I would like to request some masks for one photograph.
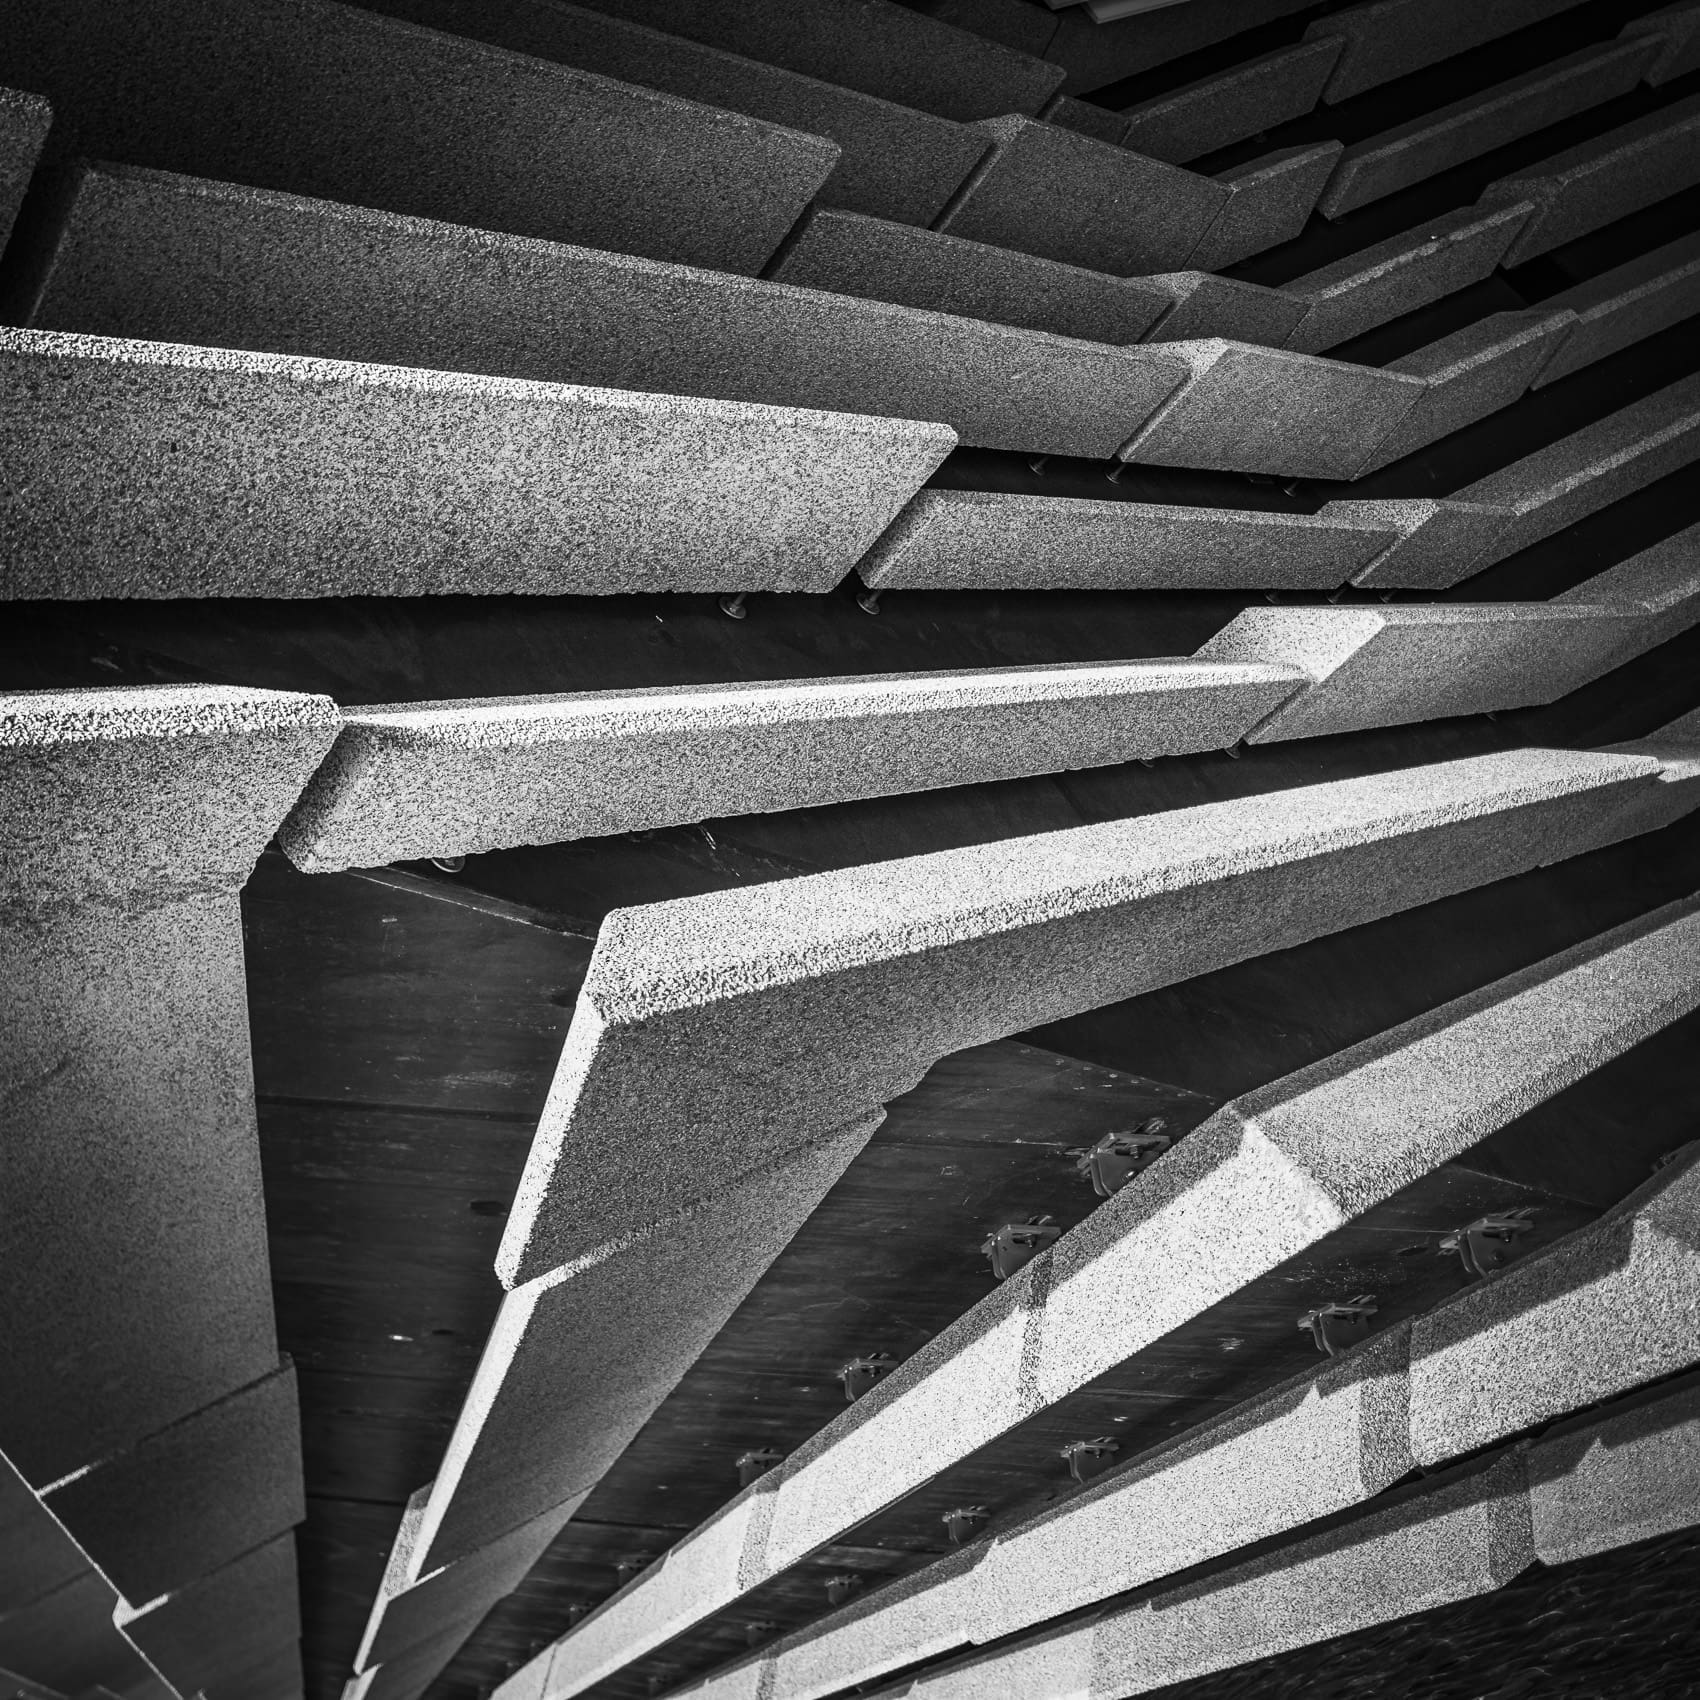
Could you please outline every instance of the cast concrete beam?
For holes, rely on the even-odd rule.
[[[7,596],[60,598],[696,590],[831,589],[955,442],[949,427],[698,399],[51,332],[0,329],[0,452],[22,492],[10,515]],[[125,484],[122,504],[97,496],[115,475]],[[182,865],[162,846],[159,861]]]
[[[1231,745],[1308,678],[1288,667],[1200,667],[1186,661],[1141,662],[600,692],[568,696],[389,705],[349,710],[335,748],[280,832],[280,843],[299,867],[316,872],[569,839],[1092,766]]]
[[[1146,338],[1151,342],[1167,342],[1216,337],[1274,347],[1282,346],[1306,314],[1306,304],[1288,296],[1284,291],[1221,276],[1209,271],[1192,270],[1155,275],[1144,282],[1161,286],[1175,302]]]
[[[5,248],[16,214],[32,176],[52,122],[52,109],[41,96],[0,86],[0,252]]]
[[[1644,35],[1655,37],[1659,42],[1659,52],[1644,74],[1644,81],[1656,87],[1700,66],[1700,6],[1693,0],[1679,0],[1677,3],[1630,21],[1620,33],[1625,36]]]
[[[1211,179],[1229,190],[1230,200],[1184,263],[1193,268],[1215,271],[1296,238],[1302,232],[1341,157],[1342,143],[1326,142],[1282,149]]]
[[[1700,235],[1692,235],[1660,248],[1543,301],[1542,308],[1548,311],[1568,309],[1579,315],[1569,337],[1537,375],[1531,387],[1540,388],[1700,312]]]

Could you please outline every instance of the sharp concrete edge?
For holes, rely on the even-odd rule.
[[[0,252],[5,248],[20,204],[27,189],[52,122],[52,106],[39,95],[0,86]]]
[[[1297,237],[1305,227],[1341,155],[1343,144],[1329,141],[1280,150],[1212,179],[1230,190],[1230,199],[1184,262],[1190,267],[1214,272]]]
[[[1622,35],[1647,34],[1657,37],[1660,43],[1657,55],[1644,74],[1644,81],[1656,87],[1700,66],[1700,6],[1693,0],[1679,0],[1675,4],[1633,20],[1623,28]]]

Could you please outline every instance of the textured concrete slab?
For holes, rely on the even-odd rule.
[[[1383,523],[1395,526],[1399,535],[1391,545],[1354,576],[1353,583],[1365,587],[1443,588],[1462,581],[1502,556],[1498,544],[1515,523],[1511,508],[1449,499],[1416,498],[1326,503],[1323,512],[1362,523]]]
[[[1231,199],[1187,260],[1188,266],[1214,271],[1289,241],[1301,234],[1341,157],[1342,144],[1330,141],[1278,151],[1212,180],[1231,190]]]
[[[378,706],[351,710],[330,757],[280,832],[280,843],[300,868],[319,871],[649,829],[659,826],[1114,763],[1157,755],[1225,748],[1305,681],[1290,669],[1141,662],[672,688]]]
[[[1608,1411],[1604,1420],[1573,1422],[1548,1431],[1532,1449],[1529,1460],[1529,1487],[1536,1552],[1545,1564],[1563,1564],[1700,1523],[1700,1380],[1692,1376]]]
[[[948,427],[428,371],[25,330],[0,330],[0,453],[30,496],[9,525],[9,598],[145,597],[780,589],[825,591],[836,584],[955,441]],[[115,475],[124,481],[124,504],[90,500]]]
[[[271,1376],[239,1390],[106,1459],[45,1495],[47,1504],[122,1595],[131,1602],[148,1602],[183,1589],[281,1535],[306,1517],[294,1368],[287,1362]]]
[[[43,97],[18,90],[0,87],[0,250],[5,249],[19,205],[28,186],[53,119],[51,107]]]
[[[1161,350],[1109,348],[897,306],[562,246],[532,243],[318,202],[149,173],[98,171],[87,176],[35,321],[61,327],[534,380],[944,422],[978,445],[1105,457],[1179,380],[1182,368]],[[707,444],[672,456],[697,463],[690,487],[706,494],[738,482],[732,458],[710,476]]]
[[[1002,117],[976,124],[991,150],[934,225],[951,234],[1119,276],[1164,272],[1185,267],[1234,194],[1229,185],[1069,130],[1019,117]]]
[[[44,1507],[31,1487],[4,1456],[0,1454],[0,1603],[0,1620],[84,1575],[89,1561],[51,1511]]]
[[[1553,605],[1601,607],[1626,610],[1642,616],[1626,634],[1625,643],[1611,663],[1618,666],[1684,632],[1700,621],[1700,524],[1681,531],[1553,599]]]
[[[985,138],[952,121],[616,17],[553,0],[373,0],[380,10],[417,23],[757,120],[827,139],[841,149],[835,167],[816,193],[830,205],[923,225],[935,217],[985,151]]]
[[[458,1625],[409,1650],[382,1666],[372,1667],[356,1676],[344,1687],[342,1700],[418,1700],[467,1639],[470,1630]]]
[[[1531,387],[1540,388],[1700,312],[1700,234],[1667,245],[1542,302],[1546,310],[1568,309],[1578,313],[1578,321],[1563,346],[1539,373]]]
[[[716,1175],[703,1164],[686,1181],[697,1196],[686,1208],[664,1216],[671,1199],[641,1197],[650,1184],[627,1165],[625,1217],[647,1225],[558,1267],[506,1297],[412,1541],[409,1581],[468,1558],[518,1527],[584,1497],[674,1386],[884,1118],[877,1109],[817,1137],[807,1129],[784,1152],[760,1153],[751,1145],[742,1175]]]
[[[1661,763],[1660,781],[1600,837],[1600,844],[1614,843],[1642,832],[1655,831],[1681,818],[1700,805],[1700,710],[1653,732],[1650,736],[1613,746],[1615,753],[1649,755]]]
[[[1037,114],[1041,121],[1080,133],[1101,141],[1120,145],[1126,132],[1128,120],[1124,114],[1059,93],[1047,101]]]
[[[1331,14],[1311,24],[1304,35],[1307,41],[1337,38],[1345,45],[1329,81],[1323,98],[1333,104],[1569,9],[1578,0],[1372,0]]]
[[[1563,349],[1579,318],[1570,310],[1551,310],[1543,304],[1541,308],[1492,315],[1392,363],[1384,370],[1421,378],[1426,390],[1393,431],[1378,442],[1361,467],[1367,473],[1400,460],[1516,401],[1531,387],[1550,360]]]
[[[1241,63],[1226,72],[1194,82],[1165,95],[1126,109],[1121,144],[1153,158],[1181,163],[1247,138],[1311,111],[1344,45],[1338,37],[1308,41]]]
[[[81,1576],[26,1605],[0,1614],[0,1669],[21,1673],[38,1672],[59,1691],[81,1695],[88,1689],[99,1700],[97,1685],[119,1693],[144,1680],[149,1673],[139,1654],[112,1623],[117,1596],[95,1570],[85,1568]]]
[[[747,1170],[757,1152],[789,1149],[911,1089],[938,1057],[1562,856],[1567,835],[1591,830],[1658,781],[1656,760],[1524,751],[945,852],[612,913],[604,923],[504,1240],[498,1270],[509,1284],[535,1279],[579,1252]],[[648,1153],[645,1198],[623,1199],[638,1149]]]
[[[1417,376],[1214,339],[1165,345],[1189,364],[1190,376],[1118,450],[1121,459],[1142,463],[1332,479],[1354,478],[1371,446],[1387,440],[1408,412],[1426,398],[1427,381]]]
[[[921,490],[857,569],[864,582],[876,587],[1123,588],[1331,588],[1344,582],[1398,538],[1398,527],[1370,511],[1343,520],[1326,508],[1316,516],[936,489]]]
[[[1700,66],[1700,7],[1691,0],[1678,0],[1678,3],[1630,21],[1620,33],[1625,36],[1652,36],[1661,43],[1655,57],[1644,73],[1643,80],[1650,85],[1659,86]]]
[[[945,234],[818,206],[769,275],[772,281],[1116,345],[1138,342],[1172,306],[1173,298],[1158,280],[1116,277]]]
[[[1508,252],[1504,264],[1517,265],[1700,182],[1700,95],[1696,95],[1586,142],[1489,186],[1480,199],[1484,207],[1531,200],[1537,209]]]
[[[122,0],[21,0],[12,9],[6,55],[13,79],[51,98],[89,153],[470,225],[745,273],[758,271],[838,161],[831,141],[323,0],[168,0],[143,12]]]
[[[1175,303],[1146,340],[1164,342],[1215,337],[1273,347],[1283,346],[1305,315],[1308,307],[1279,290],[1220,276],[1211,272],[1193,270],[1155,275],[1146,282],[1163,287]]]
[[[1464,209],[1444,215],[1286,283],[1280,289],[1304,302],[1304,314],[1283,345],[1303,352],[1321,352],[1490,276],[1533,208],[1517,202],[1508,206]],[[1545,302],[1543,308],[1573,304]]]

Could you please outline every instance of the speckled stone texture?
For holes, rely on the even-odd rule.
[[[946,234],[818,206],[769,275],[773,281],[1114,345],[1137,343],[1170,308],[1174,298],[1154,280],[1115,277]]]
[[[1398,528],[1375,515],[1376,503],[1356,504],[1364,513],[1337,519],[1331,505],[1315,516],[936,489],[921,490],[857,568],[862,581],[876,587],[1121,588],[1331,588],[1342,584],[1396,540]]]
[[[1212,180],[1230,189],[1230,200],[1187,261],[1188,266],[1209,270],[1221,269],[1300,235],[1341,156],[1342,144],[1330,141],[1280,150]]]
[[[1556,381],[1635,342],[1700,313],[1700,235],[1690,235],[1543,301],[1544,310],[1570,309],[1578,314],[1578,321],[1561,348],[1541,370],[1532,387],[1539,388]]]
[[[1332,13],[1308,26],[1305,40],[1339,38],[1345,43],[1343,52],[1327,84],[1324,98],[1332,104],[1565,11],[1578,0],[1374,0]]]
[[[7,76],[50,97],[89,155],[217,176],[431,218],[746,273],[758,270],[837,163],[837,145],[827,140],[323,0],[160,0],[142,10],[126,0],[14,0],[8,19]]]
[[[1157,343],[1215,337],[1273,347],[1282,346],[1305,315],[1307,306],[1279,290],[1228,278],[1209,272],[1193,270],[1155,275],[1146,281],[1163,287],[1175,303],[1146,339]]]
[[[1618,664],[1681,633],[1700,620],[1700,527],[1697,523],[1554,598],[1554,604],[1625,608],[1639,612],[1644,617],[1618,659]]]
[[[841,149],[836,166],[816,193],[828,204],[923,225],[935,217],[985,151],[985,139],[963,125],[842,87],[557,0],[367,0],[377,9],[425,25],[702,104],[829,140]]]
[[[1531,72],[1347,147],[1317,209],[1327,218],[1335,218],[1631,91],[1654,54],[1654,42],[1638,38],[1584,49]]]
[[[1284,343],[1297,351],[1318,353],[1490,276],[1533,208],[1524,203],[1481,210],[1469,208],[1446,214],[1380,243],[1357,250],[1338,261],[1282,285],[1281,290],[1304,302],[1303,315]]]
[[[1492,315],[1396,361],[1381,370],[1421,378],[1426,391],[1393,431],[1380,441],[1362,465],[1363,473],[1389,465],[1511,404],[1529,389],[1549,360],[1562,351],[1579,318],[1570,310],[1553,311],[1544,305],[1537,309]]]
[[[1427,498],[1383,498],[1364,502],[1343,501],[1326,504],[1325,509],[1343,520],[1386,524],[1397,529],[1397,539],[1354,576],[1352,583],[1367,587],[1443,588],[1459,582],[1502,557],[1497,543],[1513,526],[1514,516],[1509,507]]]
[[[28,92],[0,87],[0,251],[5,248],[17,211],[31,178],[53,118],[48,101]]]
[[[1659,86],[1700,66],[1700,6],[1693,0],[1679,0],[1674,4],[1630,21],[1621,32],[1624,36],[1649,35],[1659,40],[1659,48],[1653,61],[1644,73],[1643,80],[1650,85]]]
[[[759,813],[1230,746],[1307,679],[1295,670],[1263,666],[1203,667],[1184,661],[1141,661],[958,673],[904,674],[377,706],[350,710],[333,752],[278,834],[295,864],[311,872],[641,830],[736,814]]]
[[[1185,86],[1165,95],[1126,109],[1120,144],[1153,158],[1181,163],[1254,135],[1311,111],[1342,48],[1338,38],[1307,42],[1243,62],[1228,71]]]
[[[1041,121],[1107,142],[1120,145],[1127,128],[1126,115],[1060,93],[1047,101],[1037,114]]]
[[[787,1150],[909,1090],[941,1056],[1563,857],[1571,835],[1591,833],[1657,782],[1657,760],[1546,751],[1520,751],[961,849],[613,912],[605,920],[497,1260],[509,1285],[533,1279],[595,1244],[744,1172],[765,1152]],[[638,1151],[646,1174],[643,1199],[627,1196]]]
[[[40,325],[547,381],[948,423],[974,445],[1105,456],[1174,388],[1185,368],[1164,350],[1112,348],[856,298],[465,229],[157,173],[99,170],[87,176],[35,321]],[[721,467],[701,464],[707,446],[670,454],[699,464],[689,484],[705,502],[720,485],[737,492],[736,454]],[[740,509],[765,503],[736,494]]]
[[[1586,142],[1488,186],[1481,199],[1483,206],[1530,200],[1537,209],[1508,252],[1504,263],[1515,266],[1700,182],[1700,95],[1695,95]]]
[[[730,1178],[697,1164],[684,1179],[697,1197],[674,1214],[629,1157],[623,1166],[624,1216],[646,1226],[561,1265],[506,1297],[417,1528],[409,1559],[410,1581],[469,1557],[519,1526],[586,1494],[679,1380],[878,1126],[882,1110],[819,1132],[804,1128],[783,1152],[749,1145],[742,1174]]]
[[[427,1642],[421,1643],[383,1665],[372,1667],[356,1676],[344,1686],[342,1700],[417,1700],[454,1656],[471,1632],[467,1626],[457,1625]]]
[[[1279,350],[1207,339],[1165,346],[1188,362],[1190,377],[1119,449],[1121,459],[1150,464],[1333,479],[1353,478],[1374,446],[1388,439],[1408,412],[1425,397],[1426,383],[1419,377]]]
[[[44,598],[476,593],[603,593],[674,590],[830,590],[955,442],[947,426],[217,349],[0,328],[0,452],[28,501],[13,498],[5,595]],[[124,481],[124,503],[96,499],[116,476]]]

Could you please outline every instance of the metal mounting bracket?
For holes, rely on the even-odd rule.
[[[1333,1302],[1315,1308],[1298,1318],[1297,1327],[1310,1332],[1318,1350],[1328,1356],[1338,1355],[1363,1341],[1370,1332],[1369,1318],[1376,1313],[1378,1306],[1373,1295],[1360,1295],[1350,1300]]]
[[[1105,1135],[1089,1148],[1069,1153],[1076,1157],[1076,1168],[1090,1180],[1097,1195],[1106,1198],[1112,1196],[1172,1146],[1173,1139],[1163,1131],[1166,1125],[1164,1118],[1157,1116],[1149,1119],[1130,1132],[1114,1132]]]
[[[1049,1215],[1039,1215],[1020,1223],[1007,1223],[993,1231],[979,1248],[989,1260],[994,1276],[999,1282],[1009,1278],[1060,1237],[1062,1230]]]
[[[954,1508],[941,1516],[941,1522],[945,1525],[951,1544],[960,1544],[969,1538],[978,1526],[987,1521],[989,1514],[985,1507],[976,1505]]]
[[[1523,1208],[1490,1213],[1452,1232],[1440,1240],[1438,1250],[1441,1254],[1458,1253],[1466,1274],[1472,1277],[1487,1277],[1517,1258],[1521,1249],[1514,1244],[1518,1237],[1533,1231],[1532,1208]]]
[[[891,1354],[880,1352],[852,1359],[837,1372],[837,1377],[843,1384],[847,1403],[853,1403],[869,1391],[895,1366],[896,1360]]]
[[[851,1573],[838,1573],[825,1579],[825,1590],[829,1604],[836,1606],[842,1604],[862,1586],[862,1577]]]
[[[1119,1444],[1108,1436],[1069,1443],[1061,1448],[1059,1455],[1067,1462],[1071,1476],[1076,1482],[1085,1483],[1107,1468],[1111,1457],[1120,1450]]]
[[[735,1460],[740,1488],[746,1488],[783,1460],[783,1454],[772,1448],[763,1447],[746,1451]]]

